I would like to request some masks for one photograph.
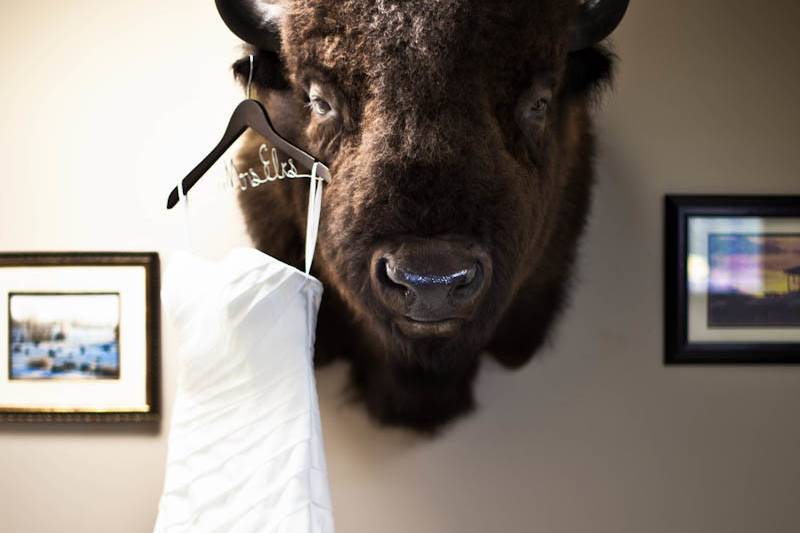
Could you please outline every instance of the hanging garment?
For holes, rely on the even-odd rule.
[[[165,277],[162,299],[180,338],[178,386],[170,428],[166,474],[155,533],[191,532],[334,533],[313,364],[314,331],[323,285],[315,278],[253,248],[236,248],[217,264],[180,251],[172,255]],[[310,269],[319,217],[321,185],[312,178],[307,229],[306,270]]]

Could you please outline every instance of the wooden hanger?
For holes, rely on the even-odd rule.
[[[283,138],[274,128],[265,109],[260,102],[248,98],[239,104],[232,115],[227,128],[222,138],[215,148],[180,182],[185,196],[189,191],[234,142],[249,128],[253,130],[268,140],[277,149],[303,167],[310,168],[316,163],[316,175],[326,181],[330,181],[330,172],[327,166],[312,156]],[[167,209],[171,209],[181,200],[177,186],[168,194]]]

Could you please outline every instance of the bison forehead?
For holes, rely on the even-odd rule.
[[[429,94],[419,96],[435,99],[435,91],[445,93],[454,89],[472,90],[464,86],[467,80],[490,79],[494,82],[517,71],[549,67],[556,62],[565,42],[567,22],[574,12],[577,0],[530,0],[502,2],[488,2],[481,0],[294,0],[290,5],[283,26],[283,44],[289,69],[295,73],[310,65],[332,74],[339,82],[360,94],[364,88],[373,92],[382,88],[394,90],[425,87]]]

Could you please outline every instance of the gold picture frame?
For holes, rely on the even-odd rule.
[[[160,416],[159,371],[160,351],[160,260],[156,252],[22,252],[0,254],[0,422],[156,422]]]

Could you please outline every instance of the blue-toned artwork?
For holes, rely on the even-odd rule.
[[[11,293],[9,297],[9,329],[10,379],[32,379],[49,380],[72,379],[118,379],[120,374],[119,332],[120,312],[120,295],[116,293]]]

